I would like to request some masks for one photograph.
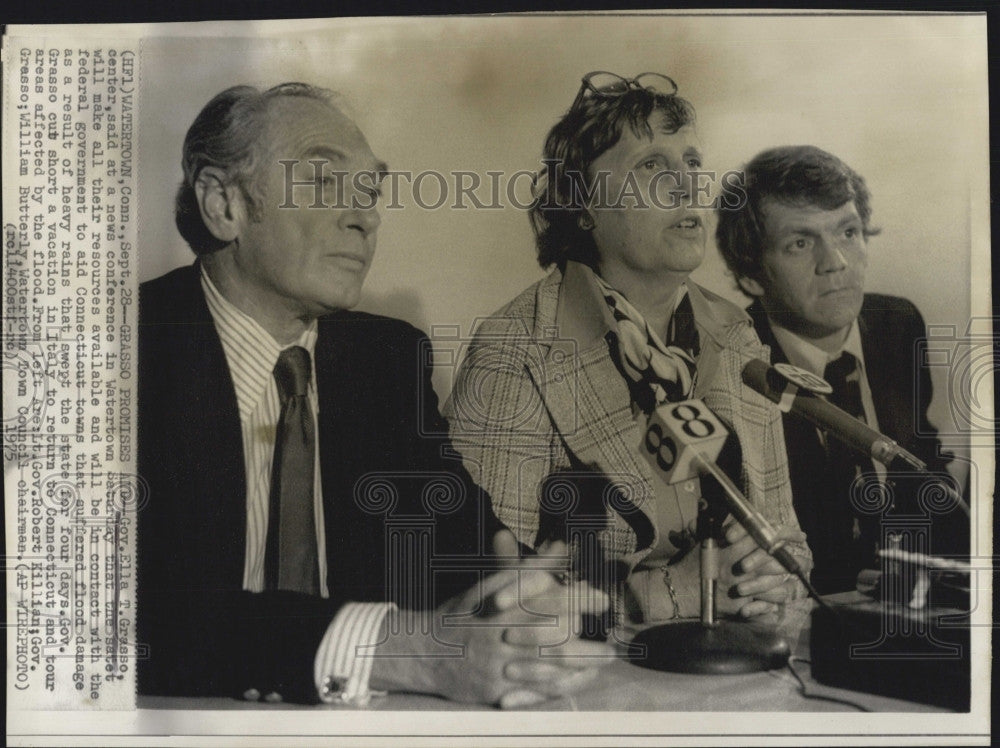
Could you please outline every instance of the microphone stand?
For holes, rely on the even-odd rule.
[[[703,498],[699,501],[697,525],[700,559],[700,619],[661,624],[639,632],[633,640],[633,646],[641,646],[645,653],[633,657],[632,661],[641,666],[671,672],[710,674],[736,674],[783,668],[790,655],[790,648],[786,640],[772,630],[746,622],[719,620],[716,615],[715,602],[718,571],[717,537],[721,535],[721,521],[717,511],[712,511],[707,500]]]

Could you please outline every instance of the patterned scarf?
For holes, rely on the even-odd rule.
[[[619,361],[623,370],[632,381],[649,385],[653,399],[653,407],[665,401],[679,401],[691,397],[697,377],[695,358],[700,351],[699,338],[686,285],[682,285],[669,326],[666,341],[660,340],[637,309],[619,292],[612,288],[599,276],[595,276],[617,323]]]

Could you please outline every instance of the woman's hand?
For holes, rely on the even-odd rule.
[[[731,520],[724,527],[725,545],[719,549],[719,576],[717,584],[717,610],[721,613],[737,614],[746,619],[777,612],[780,605],[804,596],[805,589],[797,577],[787,572],[779,562],[758,546],[756,542],[738,522]],[[777,529],[778,537],[793,543],[804,543],[807,536],[798,529],[782,526]]]

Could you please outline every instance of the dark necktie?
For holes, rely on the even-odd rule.
[[[834,538],[834,543],[845,545],[834,552],[844,554],[850,569],[845,569],[852,581],[860,569],[875,564],[875,543],[878,539],[873,536],[872,518],[860,514],[855,510],[851,495],[865,490],[865,485],[876,476],[872,461],[828,434],[827,443],[831,506],[827,507],[828,530]],[[834,390],[829,397],[830,402],[860,420],[864,420],[860,381],[862,375],[858,361],[852,354],[845,352],[826,366],[824,377]]]
[[[696,359],[700,352],[700,340],[696,325],[692,306],[689,295],[685,294],[672,316],[668,332],[667,341],[668,346],[676,346],[690,353]]]
[[[282,351],[273,372],[281,402],[281,410],[277,426],[270,487],[269,514],[265,561],[265,579],[267,588],[318,594],[318,559],[314,507],[315,431],[311,406],[307,394],[311,371],[310,354],[299,345]]]
[[[852,354],[845,352],[825,367],[824,377],[833,390],[829,397],[830,402],[859,420],[864,420],[864,412],[861,398],[860,379],[861,373],[856,359]],[[836,439],[828,437],[828,453],[842,461],[845,466],[850,462],[852,468],[861,465],[861,461],[855,458],[855,453]],[[851,469],[852,477],[855,470]]]

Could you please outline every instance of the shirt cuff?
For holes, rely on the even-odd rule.
[[[324,703],[362,706],[367,705],[373,695],[384,695],[384,692],[373,693],[368,687],[373,664],[374,645],[378,643],[384,618],[389,611],[396,607],[390,603],[347,603],[338,612],[329,626],[317,650],[314,666],[314,680],[320,698]]]

